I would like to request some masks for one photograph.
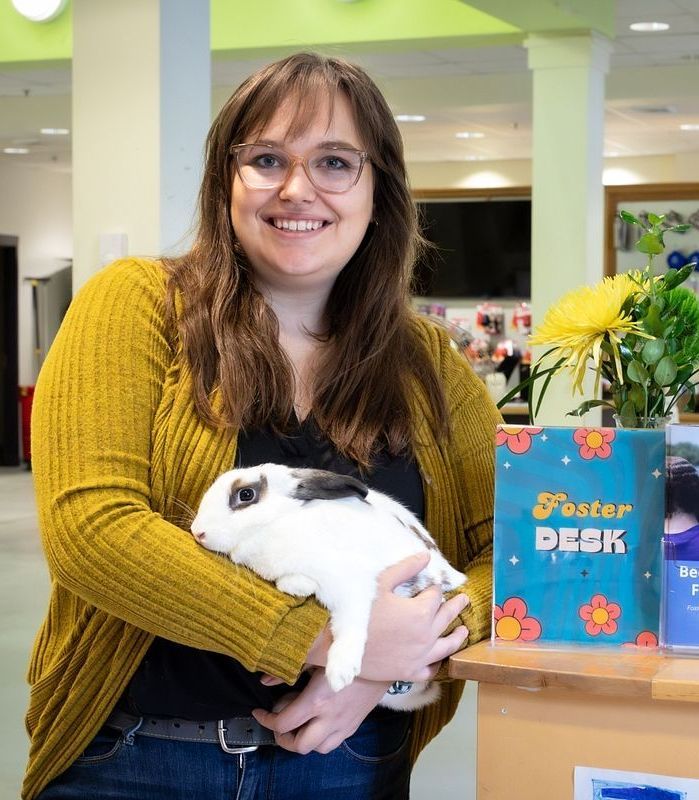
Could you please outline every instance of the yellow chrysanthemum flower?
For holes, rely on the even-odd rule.
[[[558,371],[568,368],[573,372],[573,391],[583,392],[582,385],[588,358],[592,359],[596,370],[595,393],[598,389],[601,372],[602,344],[607,340],[613,350],[615,365],[619,380],[623,380],[621,361],[618,346],[624,333],[632,333],[650,338],[640,330],[640,322],[633,320],[629,314],[622,312],[622,307],[629,296],[640,293],[642,289],[627,273],[621,273],[592,286],[583,286],[569,292],[557,303],[548,310],[542,323],[536,330],[530,340],[531,344],[556,346],[551,358],[565,360]]]

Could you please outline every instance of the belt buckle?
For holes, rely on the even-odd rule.
[[[224,725],[224,719],[219,719],[217,725],[217,729],[220,746],[224,752],[231,754],[239,754],[253,752],[258,749],[258,745],[245,746],[239,747],[230,747],[225,740],[225,733],[228,731]]]

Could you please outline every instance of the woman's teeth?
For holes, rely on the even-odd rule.
[[[324,225],[323,220],[303,220],[275,219],[277,218],[271,220],[273,225],[278,229],[294,231],[315,231]]]

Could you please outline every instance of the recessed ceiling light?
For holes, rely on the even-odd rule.
[[[455,134],[456,138],[467,139],[477,139],[484,138],[485,134],[481,132],[469,131],[462,131]]]
[[[668,23],[651,21],[653,22],[639,22],[633,23],[629,26],[631,30],[639,32],[657,32],[669,30],[670,26]]]
[[[684,131],[699,131],[699,124],[691,123],[685,123],[687,124],[682,124],[680,125],[680,129]]]
[[[399,122],[422,122],[426,120],[426,116],[417,114],[398,114],[394,116],[395,120]]]
[[[70,130],[66,128],[52,128],[41,128],[40,133],[46,135],[68,135],[70,132]]]
[[[17,12],[32,22],[48,22],[56,18],[65,8],[67,4],[67,0],[12,0],[12,3]]]
[[[22,154],[26,154],[30,152],[28,148],[20,147],[8,147],[3,149],[3,153],[17,155]]]

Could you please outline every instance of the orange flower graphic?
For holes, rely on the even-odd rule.
[[[496,638],[505,641],[532,641],[538,639],[541,635],[541,624],[536,618],[527,616],[527,606],[524,600],[518,597],[511,597],[506,599],[502,606],[494,605],[495,634]]]
[[[622,645],[625,647],[654,648],[658,648],[658,639],[656,634],[651,631],[645,630],[638,634],[634,642],[627,642]]]
[[[615,430],[595,428],[577,428],[573,435],[574,442],[580,446],[579,451],[582,458],[586,460],[590,460],[596,457],[603,459],[609,458],[612,452],[610,444],[615,438]]]
[[[522,454],[526,452],[530,449],[532,442],[532,436],[539,434],[544,429],[540,427],[506,426],[501,426],[498,430],[496,436],[496,446],[500,446],[506,444],[509,450],[514,454]]]
[[[601,594],[596,594],[591,599],[589,604],[582,605],[579,609],[579,617],[586,622],[585,629],[586,633],[591,636],[597,636],[601,633],[612,635],[617,631],[617,624],[615,620],[619,618],[621,614],[621,607],[616,603],[609,603],[606,597]]]

